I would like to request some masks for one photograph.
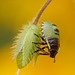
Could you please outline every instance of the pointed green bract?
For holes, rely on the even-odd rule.
[[[39,32],[40,33],[39,27],[36,25],[32,24],[30,25],[29,25],[25,28],[20,37],[17,44],[14,54],[14,58],[16,58],[18,67],[20,69],[24,67],[32,60],[32,59],[34,55],[34,58],[38,59],[36,58],[38,55],[39,54],[35,53],[35,57],[34,54],[32,54],[36,49],[36,45],[31,42],[39,42],[40,40],[38,37],[34,35],[34,33],[40,36]]]

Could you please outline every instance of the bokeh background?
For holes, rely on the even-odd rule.
[[[52,59],[48,56],[39,56],[36,64],[34,68],[33,65],[33,60],[24,68],[20,71],[19,75],[75,75],[75,0],[52,0],[51,4],[48,6],[42,15],[39,21],[40,26],[42,22],[45,21],[49,21],[56,24],[58,27],[60,31],[60,42],[61,48],[60,46],[60,51],[57,55],[56,57],[56,61],[57,62],[53,63],[53,59]],[[13,41],[14,36],[15,37],[22,26],[32,21],[32,20],[38,13],[40,9],[45,3],[48,0],[0,0],[0,75],[17,75],[15,74],[18,68],[16,63],[17,62],[12,59],[12,54],[10,54],[11,50],[10,47]]]

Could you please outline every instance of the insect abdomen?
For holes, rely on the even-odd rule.
[[[53,49],[58,50],[59,46],[59,39],[55,38],[52,38],[52,37],[48,39],[48,43],[50,44],[51,49]]]

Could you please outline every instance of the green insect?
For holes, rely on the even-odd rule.
[[[38,53],[34,54],[32,54],[36,49],[36,45],[31,43],[34,41],[35,42],[40,42],[40,38],[39,40],[34,34],[35,33],[39,35],[40,37],[40,31],[38,26],[33,24],[31,24],[29,25],[26,27],[25,27],[23,32],[22,32],[18,41],[17,44],[14,54],[14,59],[16,59],[18,68],[19,68],[17,72],[17,75],[18,75],[20,69],[26,66],[32,59],[34,56],[34,66],[35,64],[36,60],[38,56]],[[38,46],[39,46],[39,45],[38,44]]]
[[[20,69],[27,65],[31,60],[32,59],[34,55],[31,54],[35,51],[36,48],[36,45],[32,44],[33,40],[34,42],[38,42],[41,40],[37,38],[34,34],[34,33],[38,33],[36,34],[41,35],[39,33],[40,31],[38,26],[33,24],[31,24],[27,26],[21,34],[16,47],[14,54],[14,58],[16,58],[18,67]]]
[[[56,25],[50,22],[46,21],[42,23],[41,28],[42,36],[41,37],[44,42],[38,43],[32,42],[35,44],[47,45],[47,46],[42,48],[36,47],[39,49],[34,52],[35,53],[39,51],[42,51],[44,53],[39,53],[39,55],[50,55],[51,59],[52,58],[56,58],[55,57],[58,52],[60,44],[59,43],[60,38],[59,33],[59,31]],[[43,49],[48,48],[48,52],[47,52]],[[39,37],[36,33],[35,35]],[[55,61],[55,59],[54,59],[54,63]]]

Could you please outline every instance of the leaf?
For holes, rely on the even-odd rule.
[[[14,58],[16,58],[18,67],[20,69],[24,67],[32,60],[33,56],[34,56],[35,58],[34,54],[32,54],[35,50],[36,49],[36,45],[31,42],[38,42],[41,40],[36,36],[33,34],[36,33],[38,35],[41,35],[39,34],[40,32],[40,31],[37,25],[30,24],[32,25],[28,25],[24,30],[21,35],[21,36],[18,41],[14,54]],[[37,53],[35,55],[38,56]]]

